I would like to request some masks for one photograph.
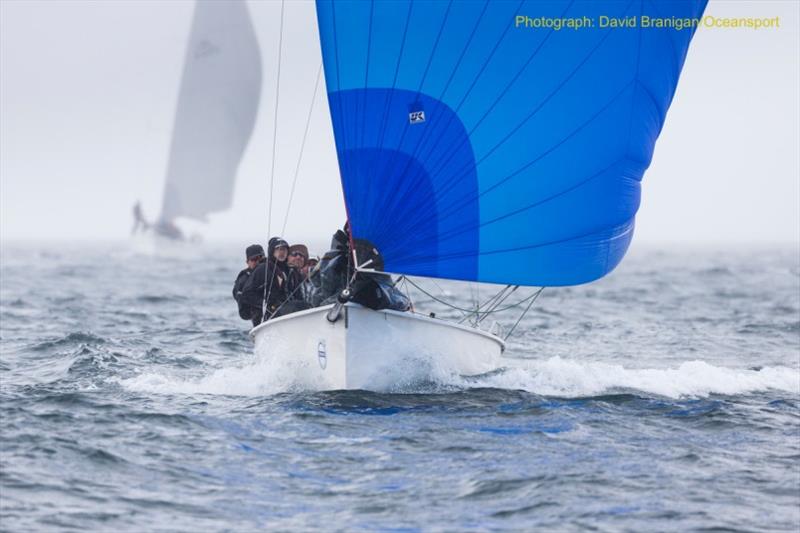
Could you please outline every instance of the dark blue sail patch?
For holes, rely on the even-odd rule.
[[[631,240],[641,196],[640,182],[653,156],[654,147],[673,96],[693,31],[593,27],[577,31],[515,28],[513,22],[518,15],[555,20],[644,17],[701,18],[707,0],[648,2],[596,0],[590,2],[524,1],[409,1],[317,0],[317,12],[326,81],[346,204],[354,236],[374,243],[384,257],[387,272],[519,285],[571,285],[589,282],[607,274],[620,262]]]

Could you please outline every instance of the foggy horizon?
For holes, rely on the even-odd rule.
[[[193,6],[191,2],[146,3],[123,1],[111,3],[68,2],[0,3],[0,238],[4,242],[102,242],[126,240],[131,232],[133,203],[141,199],[145,215],[152,220],[160,207],[176,101]],[[710,2],[707,15],[780,17],[779,29],[745,30],[699,28],[694,38],[651,165],[642,182],[642,203],[637,215],[633,249],[645,244],[797,244],[800,240],[800,60],[796,51],[800,46],[800,3],[774,2]],[[261,48],[263,68],[263,89],[255,130],[239,168],[232,209],[211,215],[207,224],[177,220],[186,234],[199,233],[207,243],[263,242],[268,234],[281,234],[292,242],[327,242],[346,219],[323,79],[314,104],[313,117],[286,232],[280,232],[320,57],[313,2],[287,3],[283,46],[273,220],[268,233],[267,213],[280,3],[250,1],[249,6]]]

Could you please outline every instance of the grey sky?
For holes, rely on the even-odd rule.
[[[1,0],[0,7],[0,238],[4,239],[91,239],[125,238],[130,228],[132,202],[141,198],[147,215],[154,216],[160,205],[175,103],[193,4],[189,1],[28,2]],[[696,34],[651,167],[643,180],[643,199],[637,220],[636,242],[771,242],[800,241],[800,1],[711,1],[706,13],[721,16],[781,17],[779,30],[701,29]],[[255,132],[241,166],[232,211],[212,216],[208,226],[198,226],[208,240],[262,241],[267,232],[267,197],[270,163],[280,2],[249,1],[263,54],[265,87]],[[281,227],[320,58],[313,1],[294,1],[287,4],[279,116],[273,234]],[[318,241],[343,222],[344,212],[326,100],[320,87],[286,237]]]

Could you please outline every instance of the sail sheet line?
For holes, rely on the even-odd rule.
[[[519,287],[519,285],[505,285],[504,294],[498,298],[495,302],[491,304],[489,308],[484,315],[476,320],[477,324],[479,324],[493,312],[509,298],[514,294]],[[510,292],[505,293],[508,288],[511,288]]]
[[[535,294],[531,300],[526,308],[512,327],[508,333],[504,336],[504,341],[508,340],[513,332],[538,298],[538,297],[543,291],[546,287],[541,287]]]
[[[304,149],[310,126],[310,122],[314,108],[322,71],[322,63],[320,63],[317,74],[313,93],[310,104],[302,140],[293,178],[291,189],[284,219],[281,231],[282,236],[285,232],[294,196],[296,185],[298,179],[300,167],[304,153]]]
[[[282,45],[282,40],[284,16],[284,4],[285,0],[281,0],[281,9],[278,54],[276,82],[276,91],[273,121],[272,152],[270,176],[270,186],[268,204],[268,235],[271,235],[271,228],[273,200],[274,181],[278,125],[279,119],[280,77],[281,79]]]
[[[272,209],[273,205],[274,178],[277,140],[279,102],[282,52],[282,42],[285,0],[281,0],[281,7],[277,69],[276,82],[276,95],[275,99],[272,146],[272,154],[270,178],[269,204],[268,213],[268,238],[271,238]],[[268,319],[268,304],[277,269],[273,268],[269,283],[265,283],[264,288],[262,306],[262,321]]]
[[[476,300],[473,292],[473,302],[474,308],[471,313],[466,315],[460,319],[458,323],[462,323],[468,319],[473,315],[480,311],[481,308],[484,308],[489,305],[498,298],[502,294],[506,292],[511,285],[505,285],[504,287],[494,294],[483,303],[482,304]]]
[[[490,308],[494,306],[495,302],[497,302],[508,290],[512,286],[507,284],[489,298],[483,303],[476,302],[475,311],[476,312],[472,314],[479,314],[481,309]]]
[[[543,287],[534,293],[508,306],[502,308],[483,311],[472,309],[463,308],[445,300],[439,298],[424,289],[412,281],[410,278],[406,277],[406,280],[413,286],[421,292],[432,299],[455,310],[461,311],[470,315],[486,315],[501,312],[515,308],[527,302],[532,298],[535,298],[538,293],[540,293]]]

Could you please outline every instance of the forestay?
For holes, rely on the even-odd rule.
[[[161,221],[170,221],[179,216],[203,220],[207,214],[230,208],[236,172],[254,126],[261,92],[261,61],[258,44],[246,4],[238,0],[205,0],[196,2],[178,100],[161,215]]]
[[[348,215],[354,237],[371,241],[383,255],[386,272],[520,285],[568,285],[588,282],[607,274],[620,262],[630,243],[640,199],[640,181],[651,160],[694,30],[600,27],[600,17],[701,17],[706,1],[456,1],[406,1],[318,0],[317,9],[328,94]],[[540,20],[588,17],[594,25],[579,30],[518,26],[517,15]]]

